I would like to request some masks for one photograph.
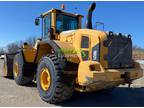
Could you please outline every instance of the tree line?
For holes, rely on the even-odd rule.
[[[0,55],[2,55],[6,53],[14,53],[18,51],[16,50],[19,50],[22,46],[24,43],[25,42],[27,42],[29,45],[34,46],[35,43],[37,38],[35,37],[37,36],[35,36],[27,38],[25,41],[17,41],[9,44],[4,47],[1,47],[0,50]]]

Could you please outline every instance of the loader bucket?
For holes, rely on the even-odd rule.
[[[13,63],[14,57],[16,54],[17,53],[13,53],[11,54],[5,54],[4,61],[4,65],[3,76],[6,77],[13,77]]]

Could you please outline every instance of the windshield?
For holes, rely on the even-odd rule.
[[[56,22],[56,29],[60,32],[70,30],[78,29],[78,22],[77,17],[67,16],[69,15],[64,15],[59,13],[58,15],[57,13]]]

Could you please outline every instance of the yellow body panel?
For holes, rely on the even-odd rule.
[[[24,57],[26,62],[30,63],[34,63],[34,60],[37,64],[41,58],[45,55],[47,55],[51,53],[51,48],[48,44],[43,42],[44,41],[40,41],[38,40],[35,44],[35,45],[36,46],[32,47],[28,45],[23,46],[23,51]]]
[[[41,42],[40,41],[38,50],[37,54],[36,63],[38,63],[40,59],[44,56],[45,56],[51,53],[51,48],[47,43]]]
[[[87,85],[91,83],[93,83],[94,74],[90,69],[90,66],[96,66],[94,68],[98,69],[94,71],[96,72],[94,73],[98,73],[97,75],[100,77],[97,77],[101,79],[101,75],[100,73],[99,75],[100,71],[99,73],[100,70],[102,74],[103,72],[104,74],[104,71],[101,65],[100,64],[100,63],[92,61],[82,61],[84,62],[80,62],[78,70],[78,83],[83,86],[83,85]],[[106,78],[102,76],[103,78],[102,79],[104,79]]]
[[[108,50],[105,46],[104,48],[103,41],[107,40],[107,37],[105,32],[100,32],[99,37],[100,35],[100,62],[103,67],[104,68],[108,68],[108,62],[104,59],[104,55],[107,55],[108,54]]]
[[[122,69],[103,69],[103,67],[98,62],[90,61],[84,61],[86,62],[82,62],[79,64],[78,73],[78,83],[79,85],[88,87],[87,90],[88,91],[90,91],[102,89],[106,87],[106,88],[109,87],[113,87],[117,85],[124,84],[126,83],[124,79],[124,78],[120,77],[126,73],[124,72],[128,72],[130,75],[129,77],[132,81],[139,78],[143,76],[143,70],[139,63],[136,63],[135,61],[135,66],[134,68]],[[92,70],[91,69],[90,67],[91,65],[95,65],[96,68]]]
[[[68,60],[67,61],[75,63],[79,63],[80,62],[78,56],[78,55],[75,50],[73,46],[72,47],[72,43],[68,42],[64,42],[58,41],[55,40],[56,44],[60,47],[60,52],[63,52],[64,53],[64,57]]]
[[[73,48],[77,53],[79,60],[79,61],[83,61],[81,55],[81,51],[84,50],[89,51],[89,60],[92,60],[92,49],[95,45],[100,44],[100,62],[103,67],[103,68],[107,68],[109,66],[107,66],[108,64],[106,60],[104,60],[104,54],[105,56],[108,52],[108,49],[105,47],[104,47],[102,43],[103,43],[103,41],[107,39],[106,33],[102,31],[95,30],[85,29],[77,29],[79,30],[74,30],[63,32],[60,34],[60,42],[69,42],[72,46]],[[89,44],[89,48],[81,48],[81,44],[82,36],[87,36],[90,40]],[[66,46],[63,46],[64,49],[71,49],[71,47],[67,48],[69,47],[66,48]]]
[[[23,51],[24,57],[26,62],[33,63],[35,59],[37,50],[35,48],[28,45],[24,45],[23,47]]]

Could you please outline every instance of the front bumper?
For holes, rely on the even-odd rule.
[[[109,84],[112,86],[113,86],[126,83],[132,82],[134,80],[139,78],[143,76],[143,69],[140,63],[136,62],[135,63],[134,68],[122,69],[103,69],[101,65],[100,66],[99,62],[89,61],[84,61],[79,64],[78,75],[78,81],[79,85],[84,86],[89,86],[94,84],[96,86],[100,85],[100,86],[104,85]]]

